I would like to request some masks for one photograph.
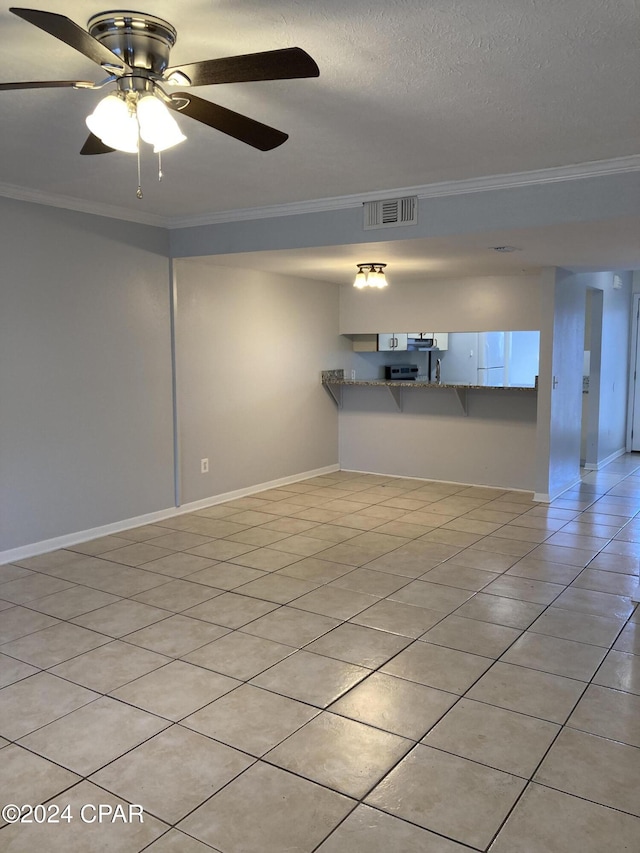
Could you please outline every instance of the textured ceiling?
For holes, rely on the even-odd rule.
[[[171,64],[298,45],[315,57],[322,75],[317,79],[211,86],[197,89],[199,95],[290,133],[290,140],[275,151],[262,153],[183,117],[180,122],[189,140],[163,157],[164,182],[157,184],[155,158],[148,147],[143,160],[144,199],[136,200],[136,157],[120,153],[85,158],[77,154],[87,134],[84,120],[102,94],[77,90],[0,92],[0,183],[172,218],[419,185],[486,175],[525,171],[638,154],[640,135],[638,36],[640,29],[640,4],[635,0],[283,0],[187,0],[143,2],[142,8],[173,23],[179,32]],[[35,79],[100,79],[102,71],[72,49],[2,9],[0,13],[0,82]],[[53,0],[32,5],[64,14],[84,26],[89,17],[110,7],[93,0]]]

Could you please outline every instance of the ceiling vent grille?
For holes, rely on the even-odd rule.
[[[416,196],[369,202],[364,202],[364,230],[394,227],[405,225],[417,224],[417,214],[418,208]]]

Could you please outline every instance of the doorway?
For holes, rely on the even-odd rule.
[[[600,408],[601,353],[603,313],[603,291],[587,287],[585,303],[584,348],[581,431],[581,467],[590,470],[598,470],[598,448]]]
[[[627,435],[626,451],[640,451],[640,359],[639,332],[640,294],[636,293],[633,297],[632,330],[630,365],[629,400]]]

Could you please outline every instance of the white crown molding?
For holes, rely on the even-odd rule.
[[[530,185],[544,184],[619,174],[640,171],[640,154],[619,158],[523,172],[498,175],[427,185],[415,194],[422,198],[429,198],[520,187]]]
[[[414,195],[420,198],[432,198],[560,182],[640,171],[640,154],[625,157],[530,171],[450,181],[383,191],[378,191],[270,206],[222,211],[214,213],[180,217],[171,217],[168,222],[168,229],[175,229],[301,214],[324,212],[358,207],[367,202]]]
[[[184,216],[170,217],[138,211],[123,207],[85,200],[0,182],[0,196],[106,217],[164,228],[175,229],[321,212],[333,211],[358,207],[369,201],[376,201],[404,196],[416,196],[420,198],[434,198],[592,178],[640,171],[640,154],[617,158],[523,172],[495,175],[416,186],[281,204]]]
[[[168,227],[168,219],[163,216],[132,210],[119,206],[85,200],[59,194],[51,193],[0,182],[0,196],[38,204],[111,218],[164,228]]]

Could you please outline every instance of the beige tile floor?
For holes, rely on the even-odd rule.
[[[0,804],[45,804],[27,823],[0,823],[0,849],[5,852],[148,853],[463,853],[615,853],[640,849],[640,620],[630,600],[640,565],[640,456],[630,454],[583,478],[581,485],[549,506],[534,503],[526,493],[341,471],[0,567]],[[143,806],[144,822],[123,820],[130,804]],[[104,820],[90,820],[102,803]]]

